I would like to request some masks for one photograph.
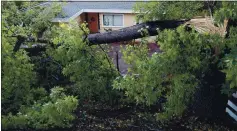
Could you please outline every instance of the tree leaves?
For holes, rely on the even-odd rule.
[[[46,129],[50,127],[69,127],[71,122],[74,118],[72,112],[77,108],[78,100],[73,96],[64,93],[65,91],[61,88],[53,88],[50,96],[45,88],[40,87],[43,82],[37,79],[41,77],[36,71],[41,65],[33,62],[33,57],[30,57],[26,51],[22,49],[13,51],[13,48],[20,37],[24,37],[33,36],[39,38],[38,33],[46,28],[50,30],[52,24],[50,19],[55,16],[58,7],[36,7],[31,9],[35,2],[3,2],[3,10],[2,14],[3,18],[2,31],[3,34],[2,39],[2,52],[1,56],[2,60],[2,67],[1,71],[2,77],[2,125],[4,130],[13,129],[25,129],[29,128],[40,129]],[[45,56],[37,56],[38,60]],[[42,82],[39,84],[36,82],[38,81]]]
[[[147,56],[148,52],[147,46],[144,42],[134,47],[129,46],[123,51],[125,63],[126,62],[132,66],[129,69],[129,73],[124,77],[117,78],[114,82],[114,88],[117,89],[124,90],[126,95],[131,99],[141,104],[151,105],[156,104],[161,97],[166,97],[167,101],[164,105],[165,112],[160,115],[158,115],[158,119],[161,120],[160,118],[169,119],[175,116],[179,116],[186,108],[191,99],[196,87],[197,87],[200,82],[199,78],[202,73],[200,72],[207,72],[208,66],[212,60],[212,53],[206,54],[208,53],[201,53],[211,49],[222,42],[220,38],[219,41],[211,41],[214,40],[218,40],[217,38],[218,36],[202,35],[194,31],[186,31],[184,27],[181,26],[175,30],[165,30],[160,33],[157,38],[162,53],[154,53],[151,57]]]
[[[137,21],[141,20],[143,21],[162,20],[174,20],[185,19],[189,19],[198,14],[201,13],[200,10],[203,11],[202,9],[204,5],[204,2],[193,2],[195,1],[190,2],[184,1],[186,2],[172,2],[170,1],[166,2],[164,1],[160,2],[156,2],[152,1],[154,2],[141,2],[137,4],[134,8],[135,13],[136,12],[137,12],[141,13],[137,15]]]

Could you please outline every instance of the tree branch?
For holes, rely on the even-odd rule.
[[[26,38],[22,36],[17,36],[17,40],[13,50],[13,52],[17,52],[20,48],[21,44],[24,43]]]

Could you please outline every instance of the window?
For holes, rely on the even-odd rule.
[[[104,14],[103,17],[103,25],[106,26],[123,26],[123,15],[119,14]]]

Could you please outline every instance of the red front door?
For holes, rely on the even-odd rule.
[[[98,13],[88,13],[88,26],[90,30],[91,33],[95,33],[99,32],[98,29],[99,29],[98,20]]]

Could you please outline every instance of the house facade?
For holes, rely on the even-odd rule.
[[[67,2],[66,4],[62,6],[62,13],[58,16],[52,20],[52,22],[59,23],[67,23],[71,21],[71,20],[75,20],[80,24],[84,22],[88,22],[88,28],[90,29],[90,33],[94,33],[103,32],[111,30],[115,30],[131,26],[136,24],[136,13],[134,13],[132,8],[135,4],[135,2]]]

